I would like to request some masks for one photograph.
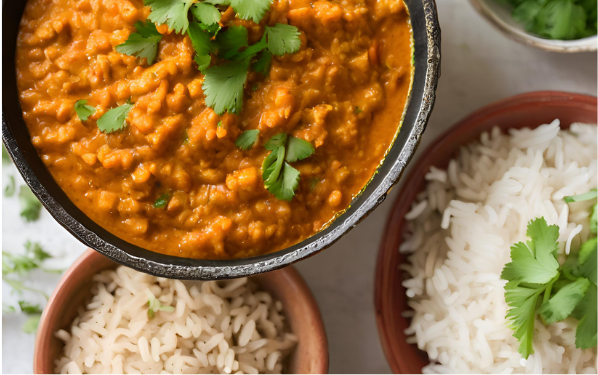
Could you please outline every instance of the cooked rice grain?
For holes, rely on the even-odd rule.
[[[597,187],[597,133],[595,125],[573,124],[569,131],[560,130],[559,120],[534,129],[511,130],[509,135],[502,134],[498,128],[481,135],[480,141],[463,146],[457,159],[451,160],[446,171],[433,168],[426,174],[427,187],[417,198],[408,214],[408,232],[398,251],[411,254],[408,263],[400,267],[410,275],[402,282],[414,311],[411,324],[407,330],[408,340],[427,352],[431,362],[423,372],[432,373],[596,373],[596,349],[584,350],[575,348],[575,320],[567,320],[545,327],[538,319],[535,325],[534,354],[524,361],[517,351],[518,344],[504,318],[508,308],[503,297],[505,281],[500,279],[501,270],[509,260],[511,244],[525,239],[528,220],[541,216],[549,223],[559,225],[559,252],[561,262],[570,249],[577,249],[589,236],[589,215],[592,202],[565,204],[564,196],[584,193]]]
[[[215,282],[187,282],[154,277],[122,266],[114,270],[108,270],[94,276],[91,302],[80,309],[68,332],[60,329],[55,335],[65,343],[62,357],[56,361],[56,372],[61,373],[193,373],[281,373],[286,359],[298,340],[287,328],[280,301],[274,300],[270,294],[259,290],[256,284],[246,278]],[[148,300],[157,298],[162,306],[174,306],[173,312],[157,311],[152,319],[148,319]]]

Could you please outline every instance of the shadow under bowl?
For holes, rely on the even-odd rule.
[[[415,150],[426,125],[435,100],[435,91],[439,75],[440,53],[440,32],[434,0],[404,0],[409,12],[413,35],[413,82],[400,131],[384,160],[365,189],[352,200],[348,209],[324,230],[297,244],[279,251],[256,257],[227,260],[208,260],[184,258],[156,253],[134,245],[112,234],[91,220],[71,201],[58,185],[42,161],[30,140],[30,136],[22,115],[16,81],[15,52],[18,29],[26,1],[3,1],[3,85],[2,138],[11,157],[27,184],[53,217],[80,241],[117,262],[142,272],[169,278],[211,280],[248,276],[281,268],[313,255],[330,246],[362,220],[384,200],[390,188],[397,182]]]
[[[479,139],[482,132],[488,132],[497,125],[504,133],[511,128],[535,127],[560,119],[562,128],[568,128],[573,122],[597,123],[597,97],[563,92],[544,91],[523,94],[508,98],[489,105],[480,109],[459,122],[439,137],[425,150],[414,164],[406,179],[409,183],[403,186],[388,218],[385,231],[378,254],[375,285],[375,306],[378,330],[385,355],[393,372],[406,374],[413,373],[421,373],[423,367],[429,363],[427,355],[414,344],[408,344],[404,330],[410,326],[410,319],[403,317],[402,313],[410,309],[407,303],[408,299],[402,284],[404,273],[398,268],[400,264],[407,262],[408,254],[400,254],[398,250],[405,232],[405,218],[417,196],[425,187],[425,176],[432,166],[442,169],[446,169],[450,160],[456,156],[461,146]]]
[[[319,374],[328,372],[328,350],[326,334],[318,306],[311,292],[298,272],[292,266],[281,270],[265,273],[251,277],[262,289],[268,291],[275,298],[282,302],[285,316],[292,332],[298,337],[298,342],[289,359],[287,372],[299,374]],[[116,268],[118,264],[98,252],[88,249],[67,271],[60,281],[42,314],[35,341],[33,369],[35,374],[53,374],[55,369],[55,361],[62,353],[64,345],[54,334],[60,329],[69,329],[72,322],[78,313],[78,308],[91,299],[92,276],[104,270]]]

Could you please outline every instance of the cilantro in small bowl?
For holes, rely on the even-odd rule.
[[[596,51],[597,17],[597,10],[596,1],[576,0],[469,0],[475,9],[500,31],[516,41],[538,48],[556,52],[573,52]]]

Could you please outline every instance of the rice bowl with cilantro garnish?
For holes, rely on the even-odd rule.
[[[497,128],[481,136],[479,141],[463,146],[457,158],[450,161],[447,170],[432,168],[426,176],[427,187],[419,194],[407,216],[407,233],[398,251],[410,255],[401,268],[408,273],[403,282],[412,310],[404,313],[411,318],[408,341],[427,353],[430,362],[422,371],[429,373],[596,373],[596,190],[596,125],[572,124],[569,130],[560,130],[559,120],[533,129],[510,130],[507,136]]]

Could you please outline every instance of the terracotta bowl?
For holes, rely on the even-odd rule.
[[[403,274],[398,268],[399,264],[406,261],[407,255],[397,252],[403,236],[404,218],[416,196],[425,186],[424,177],[431,167],[446,168],[450,159],[456,155],[460,146],[479,138],[480,134],[497,126],[504,131],[509,128],[535,127],[559,118],[562,126],[566,128],[573,122],[597,123],[597,97],[560,92],[533,92],[512,97],[489,105],[475,112],[455,125],[448,131],[439,137],[425,150],[414,164],[399,195],[389,216],[378,256],[375,287],[375,303],[378,329],[384,351],[393,373],[421,373],[422,367],[428,364],[427,355],[413,344],[407,344],[404,332],[411,322],[400,314],[408,309],[405,288],[401,285]]]
[[[306,284],[298,272],[292,266],[283,269],[254,276],[253,280],[283,303],[286,316],[291,327],[292,332],[298,336],[298,343],[290,358],[289,373],[319,374],[328,372],[328,349],[325,331],[317,304]],[[118,264],[98,252],[88,249],[67,271],[59,283],[49,301],[42,316],[36,337],[34,355],[34,373],[39,374],[54,373],[54,361],[62,353],[63,343],[53,335],[57,330],[68,328],[77,314],[77,308],[91,298],[91,280],[93,275],[105,269],[116,268]]]

